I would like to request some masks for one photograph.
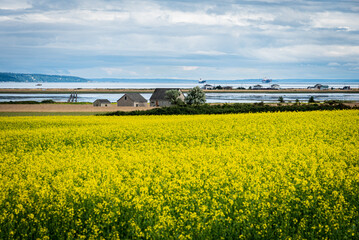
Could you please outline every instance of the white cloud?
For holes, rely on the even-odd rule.
[[[30,8],[33,6],[27,2],[29,1],[23,0],[1,0],[0,3],[0,9],[7,10],[17,10]]]
[[[7,16],[0,16],[0,22],[3,21],[8,21],[12,20],[12,18]]]
[[[295,62],[318,61],[323,61],[328,58],[333,59],[346,59],[347,61],[352,60],[359,59],[359,46],[341,45],[294,45],[290,46],[275,48],[263,48],[256,50],[252,52],[253,56],[256,56],[260,59],[264,59],[268,61],[277,62]]]
[[[30,13],[8,16],[7,20],[11,20],[15,22],[24,22],[25,24],[34,23],[40,23],[59,24],[63,23],[75,25],[79,24],[83,26],[93,23],[96,25],[100,25],[104,22],[111,22],[109,23],[118,22],[123,22],[129,20],[130,16],[129,13],[123,12],[100,11],[82,10],[75,10],[77,9],[65,11],[61,10],[43,12],[39,13]]]
[[[103,67],[105,68],[101,68],[101,70],[105,71],[108,76],[119,76],[124,75],[137,76],[138,74],[134,71],[125,70],[125,69],[118,67]]]
[[[209,14],[201,11],[189,12],[171,11],[167,11],[169,23],[176,24],[194,24],[199,25],[222,26],[248,26],[253,24],[249,21],[257,21],[262,20],[269,21],[274,19],[274,15],[270,14],[243,13],[239,12],[223,14]]]
[[[344,29],[348,31],[358,31],[359,29],[359,14],[354,13],[334,12],[322,12],[315,14],[312,18],[312,22],[314,27],[319,28],[329,28]]]
[[[184,66],[181,68],[185,71],[193,71],[199,69],[199,67],[197,66]]]
[[[147,1],[134,3],[128,2],[122,2],[121,7],[114,3],[116,7],[112,8],[108,3],[101,7],[97,3],[102,2],[101,0],[94,3],[99,8],[95,9],[91,5],[84,2],[76,9],[53,10],[43,11],[36,11],[12,16],[12,20],[29,23],[33,22],[38,23],[60,23],[83,24],[89,25],[92,23],[102,22],[106,22],[111,23],[115,22],[118,24],[129,20],[131,25],[135,25],[155,27],[163,26],[184,25],[224,26],[226,27],[241,26],[248,26],[253,25],[253,22],[258,21],[265,22],[272,21],[274,17],[273,13],[263,12],[259,12],[249,11],[244,8],[234,7],[224,14],[214,13],[207,13],[205,5],[202,9],[193,9],[193,11],[183,11],[167,8]]]
[[[212,50],[208,50],[204,51],[198,50],[199,51],[195,51],[192,53],[201,55],[216,56],[222,56],[227,54],[224,52]]]

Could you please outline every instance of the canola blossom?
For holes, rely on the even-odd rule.
[[[0,117],[0,239],[331,239],[359,239],[359,111],[354,110],[338,111],[295,112],[188,116],[144,116],[112,117],[106,116]]]

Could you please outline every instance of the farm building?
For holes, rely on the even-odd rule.
[[[153,107],[160,107],[171,106],[171,102],[166,97],[166,92],[170,90],[177,90],[181,93],[180,94],[179,98],[184,101],[184,96],[180,89],[168,88],[156,88],[152,95],[150,99],[150,106]]]
[[[117,106],[123,106],[140,107],[147,107],[147,101],[141,94],[137,93],[125,93],[121,98],[117,100]]]
[[[280,89],[280,85],[278,84],[272,84],[271,87],[271,89],[275,90],[279,90]]]
[[[328,90],[329,89],[328,85],[316,84],[314,87],[314,89],[324,90]]]
[[[310,86],[306,89],[310,89],[323,90],[328,90],[329,88],[329,86],[327,85],[317,84],[313,87]]]
[[[105,99],[98,99],[94,101],[93,106],[102,107],[106,107],[110,105],[111,103],[109,100]]]
[[[202,89],[207,90],[212,90],[215,88],[213,86],[209,84],[205,84],[202,88]]]
[[[256,85],[253,86],[253,90],[259,90],[263,88],[262,85],[258,85],[260,84]]]

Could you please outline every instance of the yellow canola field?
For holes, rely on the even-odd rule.
[[[11,117],[0,117],[0,239],[225,239],[359,239],[359,110],[332,111],[220,115],[107,117],[103,116]]]

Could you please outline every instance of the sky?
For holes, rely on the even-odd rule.
[[[305,79],[359,79],[359,0],[345,1],[331,0],[315,1],[299,0],[295,1],[283,0],[224,0],[220,1],[208,0],[123,0],[0,0],[0,72],[33,73],[67,75],[89,78],[135,78],[212,79],[224,80],[269,78],[278,79],[298,78]]]

